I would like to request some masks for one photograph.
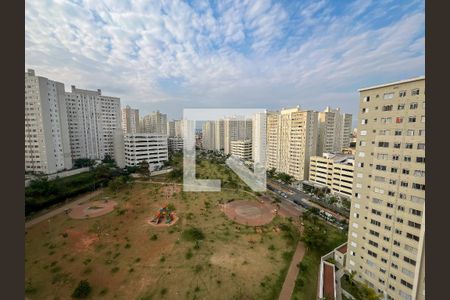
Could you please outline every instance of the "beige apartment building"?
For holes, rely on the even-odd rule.
[[[215,123],[215,150],[218,151],[223,151],[224,149],[224,121],[222,120],[216,120]]]
[[[64,84],[59,82],[53,81],[41,76],[36,76],[34,70],[29,69],[25,74],[25,171],[49,174],[72,168],[71,150],[70,146]]]
[[[206,150],[215,150],[215,121],[205,121],[202,126],[202,148]]]
[[[360,105],[358,123],[353,192],[350,221],[346,270],[356,272],[355,279],[366,283],[386,299],[425,299],[425,171],[425,77],[420,77],[371,87],[360,89]]]
[[[167,115],[163,114],[158,111],[149,114],[144,117],[142,122],[143,126],[143,132],[145,133],[149,133],[162,134],[167,135]]]
[[[140,132],[139,125],[139,110],[130,108],[131,107],[127,105],[124,109],[123,107],[121,111],[122,112],[121,116],[122,120],[122,128],[125,134],[126,133],[138,133]]]
[[[231,154],[243,160],[248,161],[252,159],[252,141],[250,140],[238,140],[234,141],[231,141]]]
[[[354,156],[345,154],[324,153],[322,156],[312,156],[310,159],[310,168],[309,181],[323,186],[329,189],[331,193],[349,198],[352,196],[354,168]]]
[[[183,137],[183,120],[173,120],[167,122],[167,135],[170,137]]]
[[[259,163],[263,166],[267,165],[266,164],[266,139],[267,129],[266,131],[267,123],[267,112],[263,112],[261,113],[257,113],[252,116],[252,159],[255,163]]]
[[[317,123],[318,117],[317,112],[311,111],[303,111],[297,106],[296,108],[284,109],[278,112],[269,112],[267,115],[267,121],[266,128],[267,132],[266,151],[267,169],[275,168],[279,172],[283,172],[292,176],[297,180],[307,180],[309,172],[309,164],[310,156],[316,155],[317,151],[317,142],[318,128]]]
[[[231,117],[229,118],[225,118],[223,122],[224,126],[224,144],[223,148],[226,155],[231,154],[231,141],[241,140],[252,139],[252,119],[246,119],[242,117]]]
[[[328,106],[324,111],[318,113],[318,141],[317,145],[318,149],[318,154],[320,155],[324,153],[340,153],[345,148],[349,148],[351,136],[352,114],[341,113],[340,108],[332,109]]]

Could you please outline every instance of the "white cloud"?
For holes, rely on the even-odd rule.
[[[285,6],[271,1],[221,1],[214,7],[206,1],[198,0],[191,6],[183,1],[111,1],[86,0],[81,3],[62,1],[50,2],[34,0],[26,0],[26,67],[37,69],[37,73],[65,83],[67,87],[73,84],[84,88],[101,89],[106,93],[120,96],[123,102],[138,106],[146,112],[154,108],[155,104],[174,109],[178,113],[187,100],[212,106],[228,106],[260,104],[275,109],[280,102],[285,106],[307,103],[317,110],[326,104],[342,106],[353,113],[357,108],[345,101],[361,85],[372,84],[372,80],[387,81],[422,74],[424,69],[424,15],[422,2],[408,3],[408,11],[396,8],[397,18],[384,24],[385,10],[392,14],[394,8],[384,7],[381,2],[356,1],[340,9],[344,12],[336,13],[332,4],[325,1],[313,1],[300,5]],[[369,11],[377,11],[374,16]],[[370,22],[365,21],[370,16]]]

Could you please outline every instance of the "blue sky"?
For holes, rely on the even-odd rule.
[[[170,118],[180,118],[183,108],[265,108],[272,110],[299,105],[306,109],[322,110],[327,106],[337,107],[356,116],[358,109],[358,88],[401,79],[423,75],[425,66],[425,28],[424,1],[407,0],[307,1],[179,1],[57,0],[26,0],[26,27],[25,40],[26,67],[35,69],[37,74],[65,83],[67,91],[72,84],[82,88],[94,89],[101,88],[104,94],[122,97],[120,102],[140,109],[142,115],[157,109],[167,113]]]

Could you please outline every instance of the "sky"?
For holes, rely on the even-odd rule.
[[[141,116],[156,110],[167,113],[170,119],[181,118],[183,108],[260,108],[275,110],[299,105],[304,109],[323,110],[326,106],[339,107],[345,112],[353,114],[356,123],[359,101],[358,88],[425,75],[425,24],[424,1],[411,0],[301,1],[240,0],[232,1],[182,1],[56,0],[26,0],[25,23],[25,67],[34,69],[37,75],[64,83],[67,92],[71,85],[87,89],[101,89],[103,94],[120,97],[122,106],[129,105],[140,110]]]

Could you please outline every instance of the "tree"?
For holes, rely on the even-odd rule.
[[[78,285],[74,291],[72,295],[73,298],[87,298],[91,292],[92,290],[92,289],[88,281],[86,280],[81,280]]]
[[[115,162],[113,158],[112,158],[110,154],[105,154],[104,159],[101,161],[106,164],[110,164]]]
[[[87,158],[79,158],[74,160],[74,167],[77,168],[90,167],[94,165],[95,161],[91,159]]]
[[[277,178],[284,182],[286,184],[291,184],[293,181],[294,177],[288,174],[284,173],[279,173],[277,176]]]
[[[326,239],[326,231],[322,223],[317,223],[315,224],[310,224],[306,225],[303,234],[302,239],[310,248],[318,250],[322,250],[324,248]]]
[[[111,191],[115,193],[121,189],[125,186],[126,186],[127,182],[128,181],[126,176],[118,176],[120,177],[116,177],[110,181],[109,180],[108,187],[109,187]]]
[[[270,168],[272,169],[267,170],[267,173],[268,177],[274,177],[276,173],[276,169],[274,168]]]
[[[148,177],[150,175],[149,172],[149,164],[146,160],[139,162],[137,172],[143,176]]]

